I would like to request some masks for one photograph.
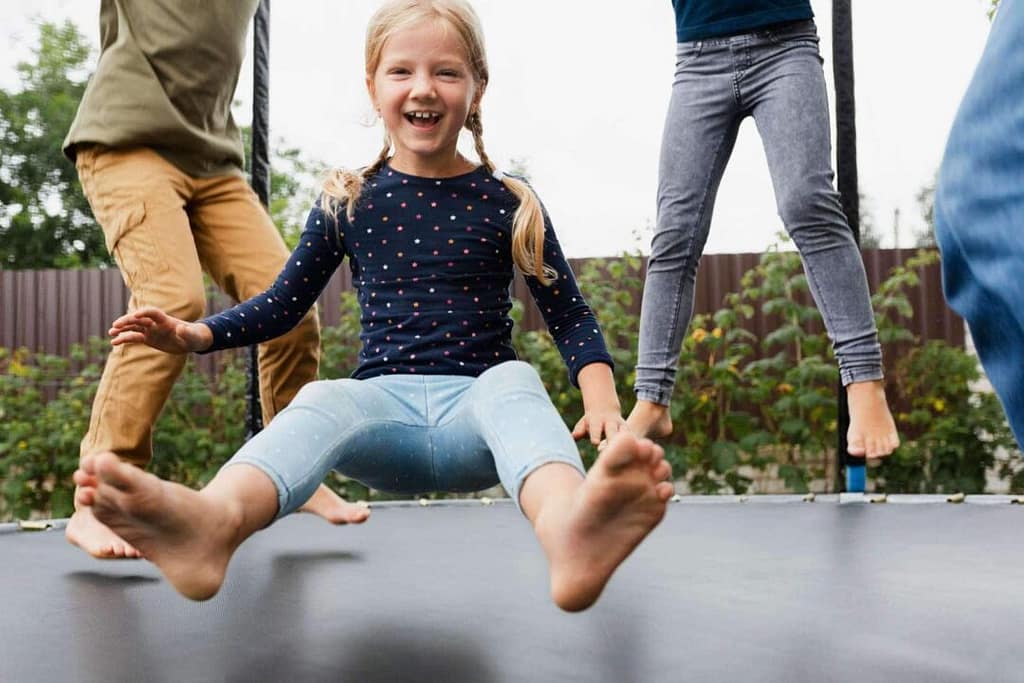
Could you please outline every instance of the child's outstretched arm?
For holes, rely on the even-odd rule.
[[[296,326],[314,305],[318,297],[345,256],[342,240],[334,219],[315,206],[310,213],[298,244],[275,281],[267,290],[227,310],[194,323],[172,317],[155,308],[142,308],[115,320],[110,331],[114,344],[144,343],[168,353],[209,352],[261,343],[285,334]]]
[[[593,444],[598,445],[604,439],[610,439],[626,426],[621,413],[621,407],[615,387],[614,379],[611,367],[604,362],[594,362],[583,367],[576,376],[582,395],[585,413],[575,426],[572,433],[573,437],[578,440],[588,436]]]
[[[213,334],[209,327],[200,322],[188,322],[168,315],[158,308],[152,307],[145,307],[121,316],[114,321],[108,333],[112,338],[112,345],[143,343],[167,353],[180,354],[203,351],[213,344]]]

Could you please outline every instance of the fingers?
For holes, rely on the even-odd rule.
[[[572,437],[577,441],[587,435],[589,431],[587,417],[584,415],[575,425],[572,431]]]
[[[146,341],[146,337],[144,333],[135,331],[129,331],[117,332],[115,337],[114,335],[115,331],[113,329],[110,331],[113,338],[110,343],[115,346],[126,344],[140,343],[144,344]]]

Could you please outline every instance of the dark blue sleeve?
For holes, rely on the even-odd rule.
[[[555,271],[556,277],[548,287],[544,285],[535,277],[526,275],[525,280],[569,371],[569,378],[574,386],[578,386],[577,376],[580,370],[590,363],[599,362],[615,367],[596,318],[580,291],[572,271],[562,252],[546,211],[544,215],[545,224],[544,257],[545,263]]]
[[[213,331],[213,344],[202,353],[260,343],[280,336],[293,329],[311,308],[344,258],[345,253],[336,220],[322,211],[317,204],[311,211],[298,244],[290,256],[283,270],[269,289],[225,311],[200,320]],[[344,224],[344,213],[340,219]]]

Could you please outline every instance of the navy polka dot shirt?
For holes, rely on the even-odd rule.
[[[343,205],[336,220],[316,205],[310,213],[301,240],[274,284],[265,292],[222,313],[202,320],[213,331],[214,341],[210,351],[262,342],[286,333],[304,316],[347,255],[361,310],[362,346],[354,378],[361,379],[387,374],[411,373],[477,376],[490,367],[517,358],[511,343],[510,286],[513,276],[510,226],[518,202],[500,181],[481,168],[453,178],[435,179],[405,175],[386,166],[367,180],[352,223],[347,220]],[[531,276],[526,281],[575,383],[579,369],[594,361],[613,365],[597,321],[580,292],[545,213],[544,262],[556,271],[557,279],[547,287]]]

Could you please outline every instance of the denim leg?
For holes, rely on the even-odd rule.
[[[439,430],[436,448],[439,459],[442,453],[451,453],[455,444],[482,445],[491,454],[493,465],[503,486],[518,506],[521,485],[529,475],[541,466],[552,463],[564,463],[586,474],[571,434],[553,405],[535,369],[525,362],[511,361],[492,367],[476,378],[443,430]],[[438,479],[446,479],[445,469],[457,471],[465,467],[457,465],[453,468],[438,467]],[[442,449],[442,443],[451,445]]]
[[[761,36],[752,41],[748,54],[750,62],[740,85],[742,101],[750,107],[764,146],[781,219],[799,251],[811,291],[833,345],[843,384],[883,378],[882,356],[863,262],[833,185],[828,104],[816,33],[810,21],[784,36]]]
[[[1024,4],[1018,0],[1001,1],[984,52],[954,121],[940,170],[935,201],[935,231],[942,257],[943,283],[948,303],[967,321],[982,364],[1003,405],[1017,441],[1024,447],[1024,229],[1024,50]]]
[[[657,221],[644,286],[641,314],[635,389],[638,398],[667,406],[671,397],[682,340],[691,319],[697,268],[708,235],[714,202],[724,170],[734,146],[741,118],[735,97],[732,55],[726,46],[706,46],[700,43],[683,43],[678,46],[676,74],[662,138],[657,202]]]
[[[306,502],[332,469],[379,490],[412,493],[435,490],[429,433],[422,410],[425,395],[419,377],[400,386],[393,384],[387,388],[375,380],[345,379],[313,382],[302,388],[294,400],[265,429],[244,445],[225,467],[241,464],[257,467],[273,481],[278,491],[279,503],[278,518],[293,512]]]

